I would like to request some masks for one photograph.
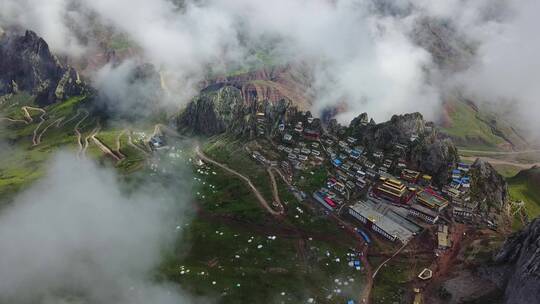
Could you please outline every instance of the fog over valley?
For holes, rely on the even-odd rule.
[[[0,0],[0,303],[174,304],[344,304],[452,304],[463,303],[530,304],[540,297],[540,130],[540,41],[539,0]]]

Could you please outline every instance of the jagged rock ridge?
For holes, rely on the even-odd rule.
[[[4,95],[20,91],[24,91],[36,96],[36,102],[41,105],[46,105],[61,101],[73,96],[81,95],[85,90],[85,86],[78,74],[74,69],[62,63],[50,50],[46,42],[35,33],[27,30],[23,37],[12,33],[4,34],[0,39],[0,95]]]
[[[499,211],[504,209],[508,200],[508,185],[504,178],[495,170],[491,164],[480,159],[477,159],[471,167],[470,173],[472,178],[471,180],[472,198],[480,203],[479,207],[484,211],[488,211],[493,208]]]
[[[366,124],[367,116],[365,113],[352,121],[348,131],[353,136],[359,138],[365,147],[373,147],[384,150],[392,150],[396,144],[410,144],[406,156],[406,160],[412,164],[415,168],[424,172],[428,172],[433,175],[435,182],[442,184],[448,181],[449,177],[449,165],[458,161],[458,154],[457,149],[449,138],[438,131],[434,126],[432,122],[425,121],[420,113],[414,113],[402,115],[395,115],[387,122],[376,124],[372,121]]]
[[[178,116],[177,121],[179,127],[196,133],[207,135],[213,135],[225,132],[237,135],[253,136],[256,131],[256,117],[257,113],[264,113],[267,124],[271,132],[277,128],[279,123],[289,121],[290,117],[297,115],[298,111],[296,107],[292,105],[292,101],[283,99],[274,102],[267,100],[260,100],[256,98],[246,100],[243,95],[241,89],[231,86],[224,86],[216,90],[205,90],[191,102],[188,105],[184,111]]]
[[[495,265],[489,273],[492,279],[495,278],[496,283],[505,290],[504,304],[527,304],[538,303],[540,296],[540,218],[537,218],[522,230],[510,236],[505,242],[502,247],[496,254],[494,258]],[[499,275],[492,275],[495,273]]]

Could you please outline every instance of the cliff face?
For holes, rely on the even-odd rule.
[[[525,304],[538,303],[540,296],[540,218],[537,218],[521,231],[510,236],[505,242],[499,252],[495,255],[494,259],[496,272],[499,274],[497,283],[505,289],[505,304]]]
[[[487,211],[493,208],[497,210],[502,210],[505,206],[508,200],[508,185],[504,178],[487,162],[477,159],[471,167],[470,173],[471,175],[471,189],[474,189],[471,193],[473,199],[479,201],[481,209]]]
[[[251,136],[255,134],[257,127],[257,113],[264,113],[265,127],[270,128],[270,133],[278,128],[280,122],[287,122],[290,118],[298,113],[297,108],[293,106],[291,101],[284,99],[276,101],[271,101],[254,96],[253,98],[246,99],[241,89],[231,86],[224,86],[218,89],[205,90],[191,102],[190,102],[185,110],[178,116],[177,121],[179,128],[206,135],[213,135],[225,132],[237,135],[244,135]]]
[[[433,176],[436,183],[445,183],[449,177],[449,164],[455,163],[458,159],[458,154],[456,148],[451,140],[438,132],[431,122],[425,121],[420,113],[413,113],[402,115],[394,115],[390,121],[379,124],[372,123],[366,123],[368,117],[364,114],[353,120],[349,128],[352,135],[361,139],[362,144],[366,147],[373,147],[377,149],[388,150],[392,150],[396,144],[409,144],[410,148],[404,156],[416,169],[429,173]]]
[[[61,63],[56,56],[51,53],[47,44],[44,40],[31,31],[27,31],[24,36],[19,36],[12,34],[4,34],[0,39],[0,95],[15,93],[19,91],[25,91],[36,96],[36,102],[41,105],[46,105],[61,101],[73,96],[81,95],[84,91],[85,87],[78,74],[74,69]]]

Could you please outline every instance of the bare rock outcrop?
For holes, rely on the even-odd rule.
[[[473,164],[470,171],[471,177],[471,197],[480,203],[479,207],[484,211],[488,211],[494,209],[498,211],[503,210],[508,201],[508,185],[504,178],[495,170],[491,164],[480,159],[477,159]]]
[[[403,144],[409,147],[404,156],[407,161],[415,168],[433,175],[435,182],[441,184],[447,182],[450,174],[449,169],[453,163],[457,162],[458,158],[457,149],[450,138],[439,132],[432,123],[424,120],[423,116],[419,113],[412,113],[401,115],[394,115],[389,121],[378,124],[371,122],[367,123],[367,114],[362,114],[351,122],[349,129],[350,135],[359,138],[363,145],[368,148],[389,151],[393,150],[396,144]]]
[[[264,127],[271,133],[276,130],[281,122],[287,122],[292,117],[298,114],[297,108],[292,105],[292,101],[284,99],[273,101],[257,98],[245,99],[241,89],[231,86],[225,86],[215,90],[216,89],[202,91],[200,95],[193,99],[179,115],[176,121],[179,128],[189,132],[207,135],[213,135],[226,132],[234,135],[251,136],[255,135],[257,131],[257,113],[262,114],[265,122]]]
[[[494,257],[494,265],[487,272],[496,283],[505,290],[504,301],[505,304],[524,304],[537,303],[540,298],[540,218],[537,218],[522,230],[513,234],[507,239],[501,248]]]
[[[36,102],[41,105],[46,105],[65,100],[70,97],[83,94],[86,89],[84,84],[76,71],[72,68],[62,63],[50,50],[46,42],[35,33],[31,31],[26,31],[24,35],[20,36],[13,33],[6,33],[0,39],[0,95],[5,95],[19,91],[23,91],[36,96]]]

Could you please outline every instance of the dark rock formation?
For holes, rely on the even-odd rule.
[[[364,113],[352,121],[349,129],[350,135],[360,139],[362,144],[369,149],[379,149],[385,151],[389,151],[393,150],[396,144],[403,144],[411,146],[404,158],[408,161],[417,169],[430,174],[434,176],[434,181],[439,184],[445,183],[449,177],[449,164],[455,163],[458,159],[458,155],[457,150],[452,141],[441,133],[434,127],[433,123],[425,121],[420,113],[414,113],[402,115],[394,115],[390,121],[378,124],[372,122],[366,123],[368,119],[366,114]]]
[[[450,173],[449,169],[458,161],[458,151],[451,139],[435,135],[431,135],[426,137],[418,139],[416,143],[413,144],[408,156],[408,160],[419,170],[431,174],[434,178],[434,183],[441,185],[447,183],[450,177]]]
[[[491,267],[491,271],[487,272],[496,283],[505,290],[505,304],[522,304],[539,303],[540,297],[540,218],[537,218],[522,230],[510,236],[505,242],[494,258],[495,265]]]
[[[505,180],[489,163],[479,159],[477,159],[471,167],[470,173],[471,175],[471,194],[472,198],[480,203],[479,207],[484,211],[488,211],[493,208],[496,210],[502,210],[505,206],[508,200],[508,186]]]
[[[226,132],[236,135],[242,135],[251,136],[255,134],[257,127],[257,113],[264,113],[265,126],[270,128],[270,133],[276,130],[281,122],[289,122],[290,118],[298,114],[296,107],[292,106],[292,102],[288,100],[284,99],[274,102],[257,98],[246,99],[241,89],[231,86],[225,86],[215,90],[205,90],[191,102],[188,105],[185,110],[181,112],[177,119],[178,128],[197,133],[207,135],[213,135]]]
[[[426,129],[426,123],[420,113],[416,113],[401,115],[394,115],[389,121],[378,124],[364,124],[367,119],[367,115],[364,113],[352,121],[349,127],[352,136],[360,138],[366,147],[375,147],[378,149],[387,150],[393,148],[396,143],[408,143],[413,135],[423,134]]]
[[[65,100],[70,97],[83,94],[85,87],[78,74],[74,69],[61,63],[56,56],[51,53],[47,44],[44,40],[31,31],[27,31],[24,36],[20,36],[13,34],[5,34],[0,41],[0,95],[15,93],[19,90],[24,91],[36,96],[36,102],[41,105],[45,105]]]

